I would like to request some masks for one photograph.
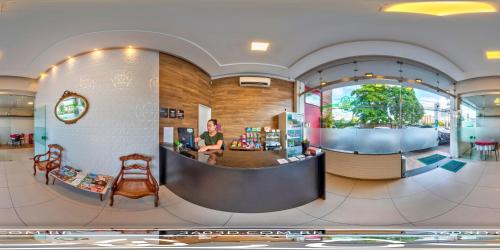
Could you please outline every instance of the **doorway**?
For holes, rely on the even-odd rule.
[[[206,131],[206,126],[207,122],[211,119],[211,111],[212,113],[211,107],[206,106],[201,104],[199,104],[198,117],[198,137],[202,132]]]

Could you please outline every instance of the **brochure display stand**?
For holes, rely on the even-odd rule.
[[[50,175],[54,178],[53,185],[56,179],[64,183],[83,190],[99,194],[100,200],[103,201],[103,196],[108,190],[113,181],[113,177],[111,176],[88,173],[69,166],[65,166],[58,169],[51,171]]]

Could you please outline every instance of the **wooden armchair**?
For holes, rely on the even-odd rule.
[[[155,196],[154,206],[157,207],[159,202],[159,187],[157,181],[152,175],[150,169],[150,163],[153,158],[138,154],[132,154],[130,155],[120,157],[122,164],[121,169],[118,175],[115,179],[112,188],[112,192],[110,198],[110,206],[113,206],[114,200],[114,195],[121,195],[129,198],[136,199],[151,195]],[[127,165],[127,161],[134,161],[134,164]],[[137,163],[139,161],[145,162],[145,166]]]
[[[55,144],[52,144],[48,145],[48,151],[44,154],[36,155],[33,159],[34,163],[33,165],[34,173],[35,176],[37,172],[37,168],[40,171],[45,172],[46,184],[48,185],[49,178],[49,174],[53,169],[57,169],[61,166],[62,156],[62,152],[64,149],[59,145]],[[45,156],[45,160],[40,159]]]

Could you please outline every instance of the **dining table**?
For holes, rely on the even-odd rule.
[[[496,160],[498,160],[498,152],[497,148],[498,142],[497,142],[493,140],[477,140],[473,143],[475,144],[475,148],[480,154],[480,158],[483,159],[483,155],[484,155],[484,159],[485,161],[492,151],[493,152],[495,153]]]

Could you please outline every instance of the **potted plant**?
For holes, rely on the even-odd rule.
[[[302,154],[305,154],[310,145],[310,143],[308,139],[307,138],[304,138],[303,142],[302,140]]]
[[[176,151],[180,151],[181,147],[182,147],[182,143],[178,140],[177,139],[174,143],[174,146]]]

